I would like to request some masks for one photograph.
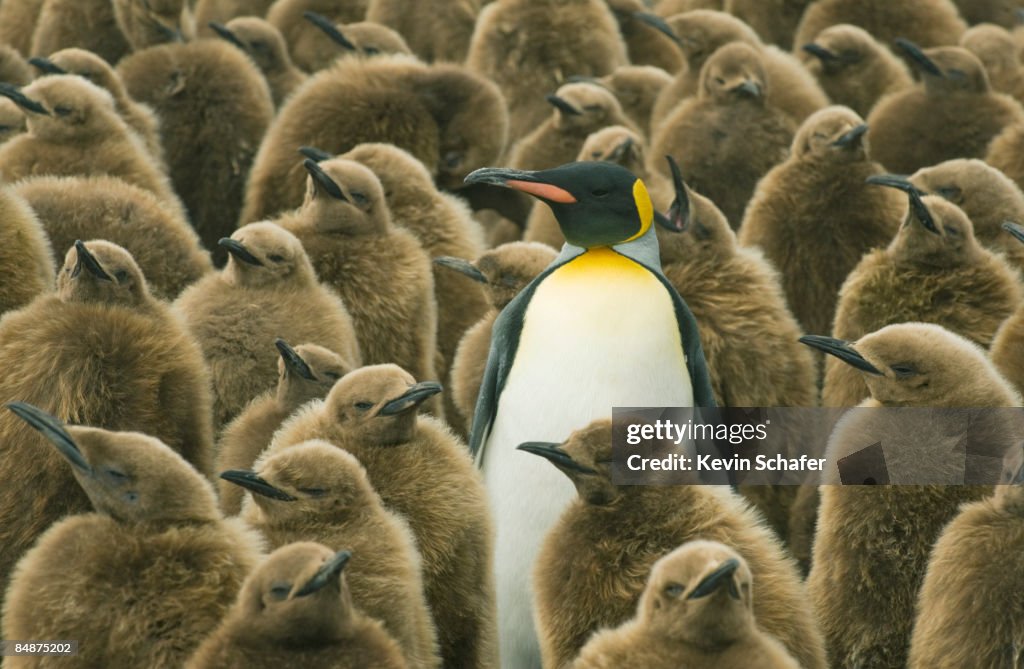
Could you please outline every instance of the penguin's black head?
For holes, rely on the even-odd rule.
[[[466,179],[467,184],[484,183],[508,187],[533,195],[550,206],[567,241],[574,245],[586,248],[616,245],[639,238],[649,230],[654,216],[653,206],[646,187],[632,172],[618,165],[604,162],[575,162],[539,172],[499,168],[485,168],[474,171]]]

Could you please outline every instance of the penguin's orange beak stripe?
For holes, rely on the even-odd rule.
[[[549,184],[540,183],[517,180],[509,180],[505,182],[505,186],[554,202],[568,204],[576,203],[577,199],[569,192],[559,187]]]

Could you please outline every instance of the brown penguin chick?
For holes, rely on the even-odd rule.
[[[815,111],[828,105],[828,99],[812,76],[794,56],[773,46],[764,46],[755,32],[744,22],[724,12],[704,10],[697,10],[671,17],[666,21],[678,35],[686,66],[678,72],[672,84],[661,91],[652,111],[651,125],[656,128],[687,98],[699,94],[701,73],[706,62],[719,48],[733,42],[743,42],[761,51],[766,78],[768,102],[786,113],[798,124]]]
[[[536,442],[519,445],[520,450],[546,458],[575,484],[578,495],[544,539],[533,574],[536,624],[545,667],[562,667],[572,661],[594,631],[626,622],[633,616],[652,565],[679,545],[696,538],[718,541],[737,551],[747,562],[755,578],[753,602],[755,615],[765,631],[777,637],[805,668],[826,667],[824,648],[794,564],[758,514],[738,496],[723,486],[686,485],[672,486],[617,486],[611,481],[612,427],[610,420],[600,420],[574,432],[562,446]]]
[[[993,496],[964,506],[956,517],[945,527],[934,546],[918,599],[917,616],[911,641],[908,665],[910,669],[937,667],[971,666],[995,669],[1019,663],[1020,652],[1016,642],[1024,633],[1021,623],[1024,613],[1019,598],[1013,596],[1021,587],[1018,565],[1024,546],[1024,499],[1021,473],[1019,468],[1007,485],[998,485]]]
[[[649,66],[626,65],[616,68],[612,73],[599,78],[585,79],[570,76],[570,80],[585,80],[594,81],[610,89],[619,102],[625,114],[642,133],[645,137],[649,137],[651,133],[650,121],[654,104],[660,92],[674,80],[671,74],[657,67]]]
[[[1000,325],[1013,312],[1024,298],[1018,274],[1002,257],[983,248],[975,238],[970,220],[957,206],[937,196],[920,197],[912,189],[910,206],[902,226],[888,247],[867,253],[852,271],[840,290],[833,332],[835,337],[851,341],[891,323],[920,321],[938,324],[987,349]],[[833,407],[855,406],[868,395],[863,376],[836,360],[828,359],[826,363],[822,405]]]
[[[225,618],[185,665],[186,669],[277,669],[281,667],[300,666],[309,669],[406,669],[407,665],[399,645],[380,623],[356,608],[344,571],[353,555],[347,550],[337,552],[314,542],[296,542],[274,551],[246,580],[235,604]],[[376,559],[376,553],[355,558]]]
[[[437,639],[425,598],[420,559],[416,549],[416,540],[401,516],[386,508],[368,479],[366,472],[354,456],[324,441],[311,440],[260,458],[255,471],[231,470],[222,473],[221,478],[251,491],[251,500],[244,502],[241,518],[263,535],[272,549],[298,541],[315,541],[331,546],[344,546],[354,556],[346,573],[355,606],[368,615],[381,621],[385,630],[397,640],[411,668],[423,669],[440,666],[437,651]]]
[[[274,115],[273,103],[268,85],[256,66],[235,47],[220,40],[200,40],[192,43],[161,45],[134,54],[119,62],[118,71],[132,97],[153,107],[161,120],[161,135],[171,178],[187,209],[189,218],[206,247],[214,251],[214,261],[221,266],[227,256],[217,248],[217,240],[234,232],[250,169],[262,138]]]
[[[680,184],[679,197],[671,223],[676,230],[657,229],[663,273],[686,302],[700,326],[700,336],[717,405],[729,407],[809,407],[818,403],[813,356],[796,341],[803,331],[787,307],[777,271],[756,249],[740,247],[724,216],[710,200]],[[757,294],[758,300],[750,300],[750,294]]]
[[[764,42],[775,45],[786,51],[791,50],[794,46],[792,41],[798,25],[807,7],[814,1],[811,0],[724,0],[722,10],[744,21],[757,33]]]
[[[58,275],[56,294],[42,294],[24,308],[6,313],[0,323],[0,363],[6,371],[0,378],[0,401],[25,400],[76,422],[122,430],[136,430],[158,437],[204,473],[209,472],[212,452],[211,400],[208,374],[199,348],[169,308],[149,295],[142,274],[128,252],[105,241],[94,241],[71,248]],[[12,414],[0,413],[0,480],[25,482],[0,498],[0,540],[5,548],[0,553],[0,585],[4,589],[14,563],[47,527],[67,514],[87,511],[88,503],[71,478],[66,466],[57,457],[44,458],[43,442]]]
[[[8,44],[26,57],[31,53],[31,41],[36,24],[42,8],[46,0],[0,0],[0,43]]]
[[[582,81],[564,84],[554,93],[544,97],[553,108],[550,116],[510,149],[509,164],[516,169],[531,170],[549,169],[573,161],[577,156],[587,137],[599,129],[612,125],[621,125],[636,130],[631,121],[627,118],[614,94],[601,85]]]
[[[0,41],[0,81],[19,86],[29,85],[33,78],[33,74],[31,68],[28,63],[14,47]]]
[[[349,160],[333,159],[319,163],[308,159],[303,163],[310,174],[306,201],[301,208],[278,219],[277,223],[299,237],[321,280],[341,296],[352,317],[363,363],[370,365],[391,362],[414,371],[418,378],[435,378],[437,311],[430,258],[412,234],[392,224],[380,180],[367,167]],[[291,337],[298,342],[311,339]]]
[[[257,17],[263,18],[275,0],[198,0],[194,3],[194,20],[197,36],[202,37],[212,37],[217,34],[210,26],[211,22],[225,24],[235,18],[244,16]]]
[[[76,48],[67,48],[52,54],[48,58],[34,57],[29,61],[45,74],[71,74],[83,77],[111,94],[114,100],[116,111],[130,128],[141,138],[152,157],[158,160],[164,169],[164,152],[160,137],[160,125],[153,109],[146,105],[136,102],[128,95],[123,83],[116,72],[108,63],[91,52]]]
[[[307,72],[313,72],[324,66],[323,53],[338,54],[338,47],[303,15],[309,12],[318,13],[334,23],[346,24],[363,21],[370,0],[276,0],[267,10],[265,18],[280,31],[289,47],[291,57],[297,66]]]
[[[801,45],[800,57],[802,61],[834,103],[847,106],[862,116],[867,116],[877,101],[885,95],[911,88],[914,82],[905,63],[891,52],[888,47],[877,41],[868,33],[859,27],[846,24],[838,24],[827,28],[817,35],[811,43]]]
[[[275,106],[279,107],[291,92],[305,81],[306,75],[294,66],[288,53],[286,43],[278,30],[270,23],[257,17],[245,16],[233,19],[226,24],[212,23],[211,28],[222,38],[233,44],[249,55],[267,80]]]
[[[435,261],[461,273],[473,280],[484,285],[492,308],[463,335],[456,350],[451,368],[450,379],[452,402],[457,411],[456,415],[447,416],[451,423],[461,417],[467,434],[470,429],[490,347],[493,324],[499,312],[530,282],[555,260],[557,253],[546,245],[533,242],[511,242],[489,249],[472,263],[458,258],[439,259]]]
[[[718,49],[703,67],[699,94],[681,105],[662,123],[652,139],[647,168],[652,172],[667,175],[667,169],[657,157],[671,155],[678,161],[683,177],[691,187],[718,204],[733,227],[738,227],[757,183],[770,169],[787,158],[796,128],[790,118],[766,100],[766,81],[762,55],[755,49],[745,43],[734,43]]]
[[[178,43],[193,39],[195,31],[191,9],[193,0],[111,0],[117,24],[132,51],[137,52],[147,48],[168,43]]]
[[[960,46],[971,52],[982,62],[993,90],[1010,95],[1019,102],[1024,100],[1024,75],[1018,45],[1009,31],[1002,27],[990,24],[980,24],[969,29],[961,36]]]
[[[671,201],[668,183],[659,175],[650,175],[645,164],[645,141],[634,129],[614,125],[602,129],[588,136],[576,159],[580,161],[602,161],[613,162],[627,168],[645,183],[656,210],[666,211]],[[546,206],[535,206],[530,214],[523,235],[523,241],[541,242],[557,250],[561,249],[566,241],[551,208]]]
[[[642,0],[606,0],[612,10],[626,45],[629,62],[636,66],[654,66],[666,72],[677,72],[683,65],[683,60],[677,46],[677,36],[659,15],[650,13],[647,3]]]
[[[13,574],[4,605],[3,633],[26,639],[61,637],[90,640],[79,647],[76,662],[89,667],[179,667],[228,611],[249,571],[258,564],[262,547],[257,535],[238,521],[227,520],[218,512],[213,486],[182,457],[158,439],[138,432],[117,432],[89,427],[63,426],[60,420],[30,404],[15,402],[6,407],[53,445],[44,451],[33,444],[32,463],[37,468],[58,464],[71,471],[94,510],[59,519],[22,558]],[[53,666],[44,658],[21,657],[4,660],[11,668]]]
[[[330,154],[341,154],[362,143],[378,142],[394,144],[421,160],[441,188],[458,189],[470,171],[496,162],[505,147],[507,115],[502,97],[496,86],[456,64],[425,65],[407,56],[379,56],[368,60],[346,58],[312,77],[290,97],[265,135],[253,168],[240,221],[245,222],[273,216],[302,204],[306,176],[295,152],[300,146],[315,146]]]
[[[46,76],[21,89],[0,85],[0,94],[10,98],[27,112],[27,132],[8,141],[0,149],[0,174],[8,183],[31,176],[113,176],[150,191],[169,205],[181,208],[181,204],[167,177],[156,163],[137,134],[129,129],[116,111],[113,98],[107,91],[78,76],[70,75]]]
[[[0,268],[0,272],[4,277],[0,282],[0,317],[8,311],[22,307],[30,302],[38,295],[50,289],[56,276],[51,246],[43,225],[29,204],[12,187],[0,185]]]
[[[864,137],[867,127],[856,113],[846,107],[830,107],[811,116],[801,127],[794,140],[789,159],[773,168],[758,185],[745,214],[739,233],[740,245],[760,247],[765,256],[779,271],[786,300],[803,332],[830,332],[835,313],[838,292],[849,273],[868,251],[888,244],[896,232],[906,201],[899,193],[864,183],[868,177],[883,173],[881,166],[870,158]]]
[[[905,667],[917,597],[932,547],[945,525],[955,517],[961,504],[984,497],[992,487],[976,485],[905,485],[898,473],[893,476],[895,485],[841,485],[838,469],[833,464],[824,472],[812,567],[808,579],[808,590],[834,666]],[[892,412],[873,410],[882,407],[994,408],[1020,406],[1021,400],[977,346],[935,324],[906,323],[891,325],[851,343],[825,337],[805,337],[804,342],[853,364],[865,376],[871,396],[860,405],[868,409],[846,413],[831,435],[825,456],[833,463],[877,441],[883,445],[886,462],[902,464],[901,472],[917,472],[935,453],[950,452],[950,425],[935,412],[902,412],[894,419]],[[1019,445],[1017,429],[1001,434],[974,428],[966,434],[984,435],[986,442],[973,444],[989,453]],[[905,453],[914,459],[909,462],[900,457]]]
[[[412,51],[400,34],[388,27],[373,22],[336,23],[322,14],[306,11],[303,16],[309,24],[308,32],[299,37],[299,43],[291,43],[291,51],[296,62],[303,70],[312,73],[326,68],[339,59],[346,58],[362,59],[393,54],[412,55]]]
[[[570,669],[612,669],[625,666],[642,666],[651,669],[673,669],[680,666],[705,666],[726,669],[745,669],[756,666],[766,669],[796,669],[800,666],[778,640],[759,630],[753,614],[752,591],[753,579],[749,567],[738,553],[721,543],[701,540],[687,543],[662,558],[653,566],[634,618],[617,629],[600,631],[585,644]]]
[[[54,249],[66,249],[73,245],[76,239],[103,239],[123,247],[132,255],[146,278],[151,291],[157,298],[173,300],[187,287],[212,270],[209,253],[202,247],[195,232],[177,209],[160,200],[152,193],[113,177],[96,176],[92,177],[35,177],[18,182],[13,188],[34,209]]]
[[[1006,128],[1024,121],[1024,109],[1012,97],[992,91],[983,66],[976,56],[961,47],[940,47],[922,50],[908,42],[902,40],[898,44],[913,60],[922,77],[922,83],[904,91],[891,94],[879,100],[867,119],[870,130],[868,134],[875,158],[891,171],[904,174],[954,158],[983,158],[990,142]]]
[[[432,260],[443,255],[474,259],[485,250],[482,228],[472,217],[468,207],[455,197],[437,191],[425,167],[409,153],[388,144],[363,144],[341,157],[360,163],[374,172],[381,182],[387,207],[395,224],[411,232]],[[479,320],[487,310],[488,300],[482,288],[466,282],[448,271],[435,265],[433,269],[434,292],[437,305],[437,371],[441,378],[447,378],[457,345],[465,331]]]
[[[440,391],[440,385],[432,382],[416,383],[413,377],[393,364],[360,368],[346,375],[333,387],[325,401],[307,404],[280,429],[263,458],[285,456],[293,445],[309,439],[324,439],[354,455],[365,468],[371,484],[380,495],[386,508],[407,518],[423,559],[423,574],[426,596],[436,624],[444,666],[496,667],[498,642],[492,570],[493,530],[482,480],[466,448],[440,421],[428,416],[417,416],[417,408],[424,400]]]
[[[605,0],[499,0],[488,5],[480,12],[465,63],[471,70],[496,82],[509,108],[509,141],[517,141],[543,122],[551,109],[538,93],[557,89],[570,75],[601,77],[628,63],[626,48],[613,14]]]
[[[24,56],[49,54],[66,48],[77,47],[93,52],[112,65],[132,50],[117,24],[112,0],[44,0],[31,35],[31,48],[24,52]],[[13,4],[16,0],[5,0]]]
[[[1020,392],[1024,393],[1024,361],[1021,356],[1024,349],[1021,344],[1024,339],[1024,308],[1018,306],[1014,312],[999,328],[995,335],[991,345],[991,359],[1001,372],[1015,387]],[[1007,236],[1011,236],[1016,239],[1015,243],[1024,243],[1024,230],[1019,225],[1007,222],[1006,226]]]
[[[465,60],[479,10],[482,3],[478,0],[455,2],[448,0],[421,0],[410,5],[402,0],[369,0],[365,17],[366,21],[389,27],[404,37],[412,52],[426,62],[443,61],[460,63]]]
[[[6,98],[0,98],[0,145],[12,138],[25,132],[26,128],[25,119],[25,115],[17,105],[12,101]]]
[[[285,420],[300,406],[314,399],[322,399],[338,379],[353,369],[352,365],[332,351],[313,344],[302,344],[293,349],[282,338],[274,342],[279,353],[277,387],[254,399],[222,432],[218,444],[215,470],[220,471],[232,469],[251,469],[258,456],[271,442],[273,435]],[[222,480],[218,485],[220,505],[225,514],[236,515],[241,511],[243,491],[237,486]]]
[[[973,159],[955,159],[919,170],[909,177],[909,181],[923,192],[941,196],[960,207],[972,222],[976,239],[989,250],[1002,253],[1015,268],[1024,269],[1024,247],[1003,229],[1004,221],[1024,221],[1024,193],[1004,174],[981,160]]]
[[[345,303],[325,285],[320,283],[302,244],[293,234],[272,223],[262,222],[245,226],[219,243],[231,256],[224,270],[208,275],[185,290],[174,304],[203,350],[213,378],[215,427],[219,428],[236,416],[253,398],[274,386],[278,375],[277,358],[271,345],[277,338],[318,344],[338,353],[351,366],[359,366],[360,354],[353,322]]]
[[[797,28],[793,44],[798,45],[809,43],[824,29],[837,24],[851,24],[863,28],[882,44],[891,44],[896,38],[904,38],[926,47],[956,44],[967,26],[960,16],[954,3],[950,0],[821,0],[808,6]]]

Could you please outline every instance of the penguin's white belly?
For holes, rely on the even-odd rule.
[[[693,395],[671,296],[654,275],[630,260],[590,251],[594,258],[582,257],[555,271],[538,286],[528,306],[516,355],[498,403],[497,413],[484,448],[483,470],[497,525],[495,562],[502,666],[506,669],[527,669],[540,666],[539,651],[532,619],[532,567],[544,536],[576,493],[572,483],[547,460],[515,449],[521,442],[532,441],[562,442],[572,432],[599,418],[611,416],[613,406],[691,406]]]

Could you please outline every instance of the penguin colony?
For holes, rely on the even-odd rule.
[[[1006,669],[1024,664],[1024,454],[1019,423],[988,435],[989,467],[1003,471],[998,486],[841,486],[836,470],[805,486],[623,486],[612,480],[612,406],[861,407],[799,447],[838,458],[853,453],[866,435],[890,438],[878,407],[1021,408],[1024,384],[1024,15],[1008,1],[940,0],[0,0],[0,640],[78,640],[82,666],[210,669],[256,667],[528,669],[715,668]],[[4,656],[3,668],[63,666],[59,657]],[[946,444],[942,423],[913,424],[919,442]]]

